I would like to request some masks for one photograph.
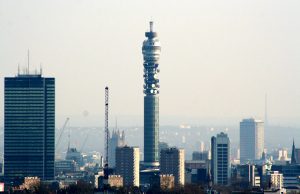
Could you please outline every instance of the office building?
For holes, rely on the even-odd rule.
[[[241,165],[237,165],[234,169],[232,174],[235,182],[239,182],[240,183],[240,187],[246,188],[253,187],[260,187],[261,183],[261,177],[259,173],[259,170],[257,166],[253,164],[243,164]]]
[[[240,123],[240,157],[241,163],[244,163],[248,161],[259,160],[261,157],[264,150],[264,124],[261,120],[257,120],[252,118],[248,119],[243,119]]]
[[[271,168],[272,171],[277,171],[281,174],[283,175],[283,187],[288,188],[297,187],[300,191],[300,178],[299,180],[300,172],[300,165],[289,164],[279,165],[275,165],[277,164],[271,166]]]
[[[142,49],[144,62],[143,64],[144,68],[144,165],[152,167],[159,166],[159,86],[159,80],[157,76],[159,71],[158,67],[159,65],[159,59],[161,50],[160,43],[159,39],[157,37],[157,33],[153,31],[153,22],[150,22],[150,31],[145,33],[145,35],[147,38],[143,43]]]
[[[140,160],[139,156],[140,152],[138,147],[131,147],[126,146],[122,147],[117,147],[116,150],[116,173],[117,175],[121,175],[123,178],[123,184],[126,186],[139,186],[139,166]]]
[[[195,184],[209,184],[210,172],[211,161],[209,160],[186,160],[185,163],[185,175],[186,173],[185,181],[186,183]]]
[[[267,178],[270,188],[275,189],[281,189],[283,186],[283,174],[282,174],[277,171],[270,171],[272,172],[268,172],[267,177]]]
[[[212,155],[211,164],[211,171],[212,179],[214,184],[227,185],[229,184],[229,180],[231,175],[230,148],[230,141],[226,133],[221,132],[220,134],[216,134],[218,135],[211,138],[211,157]]]
[[[173,148],[167,148],[169,149],[165,149],[161,150],[160,159],[160,170],[161,174],[170,174],[174,175],[176,185],[184,185],[185,181],[185,174],[184,159],[185,161],[184,151],[183,149]]]
[[[25,177],[37,177],[43,180],[54,180],[54,164],[55,150],[54,146],[55,140],[55,78],[43,78],[40,74],[19,74],[15,77],[5,77],[5,89],[4,94],[5,96],[4,105],[4,172],[6,181],[10,183],[16,183]]]
[[[125,135],[124,131],[122,132],[121,133],[118,129],[117,131],[113,130],[112,133],[112,134],[108,141],[109,142],[108,151],[108,166],[111,168],[115,168],[116,162],[116,149],[117,147],[121,147],[125,146]]]

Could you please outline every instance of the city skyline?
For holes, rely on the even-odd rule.
[[[300,150],[299,145],[300,129],[300,92],[299,88],[300,56],[299,21],[300,13],[296,7],[300,2],[283,3],[279,0],[254,1],[220,0],[213,2],[190,0],[183,2],[153,0],[150,4],[134,0],[125,3],[121,0],[60,1],[46,0],[42,3],[34,0],[19,3],[7,1],[0,1],[0,51],[0,78],[4,78],[0,89],[3,93],[0,97],[0,115],[3,119],[3,128],[0,120],[0,174],[0,192],[11,193],[111,193],[201,193],[292,193],[300,191]],[[26,60],[18,61],[16,71],[12,74],[15,61],[22,57],[22,49],[27,51]]]
[[[119,1],[101,3],[94,1],[86,4],[65,2],[59,3],[47,1],[42,4],[32,1],[21,3],[16,7],[14,2],[2,1],[0,8],[1,15],[0,22],[2,29],[0,39],[3,43],[0,47],[2,54],[0,77],[16,75],[18,62],[22,68],[27,66],[27,49],[30,49],[31,69],[39,68],[41,62],[45,76],[55,76],[58,84],[57,93],[57,124],[61,125],[66,116],[75,117],[74,125],[102,126],[103,95],[102,86],[109,85],[111,89],[111,115],[122,121],[122,117],[131,116],[136,118],[132,125],[142,124],[142,85],[141,67],[140,44],[144,32],[148,27],[147,21],[152,19],[159,30],[163,48],[161,73],[160,78],[164,92],[160,94],[161,108],[161,124],[183,122],[213,123],[214,118],[224,118],[237,125],[240,119],[253,116],[263,119],[264,113],[264,97],[267,92],[269,124],[299,126],[299,99],[300,91],[295,84],[300,82],[298,74],[299,69],[297,53],[299,46],[297,36],[299,29],[292,23],[297,23],[299,14],[295,8],[300,3],[283,4],[279,1],[272,2],[272,6],[267,2],[255,1],[238,3],[233,7],[222,2],[210,3],[191,1],[188,4],[154,1],[152,6],[157,9],[150,9],[146,6],[135,1],[125,4]],[[119,125],[130,125],[127,118]],[[77,86],[82,88],[81,94],[76,94]],[[167,15],[162,11],[171,6]],[[126,81],[126,88],[123,84],[120,80]],[[182,11],[182,16],[175,13]],[[128,32],[128,26],[133,28]],[[4,91],[2,83],[0,90]],[[2,95],[0,101],[4,102]],[[188,12],[182,8],[188,8]],[[0,125],[4,125],[2,119]],[[39,10],[34,9],[38,6]]]

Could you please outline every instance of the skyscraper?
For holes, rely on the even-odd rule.
[[[116,164],[116,148],[119,147],[125,146],[125,135],[124,131],[122,132],[121,133],[118,129],[117,131],[113,130],[112,133],[111,137],[109,138],[108,155],[108,164],[110,168],[114,168]]]
[[[123,147],[117,147],[116,150],[116,173],[117,175],[121,175],[123,178],[123,182],[125,186],[139,186],[139,164],[140,160],[139,153],[140,155],[139,148],[137,147],[131,147],[125,146]]]
[[[174,175],[175,180],[175,184],[180,185],[184,185],[185,181],[185,168],[184,163],[185,159],[184,155],[184,151],[183,149],[173,148],[162,149],[160,155],[160,172],[162,175],[166,175],[170,174]]]
[[[4,170],[6,182],[15,182],[27,176],[36,176],[44,180],[50,180],[54,179],[54,164],[55,150],[54,146],[55,138],[55,78],[43,78],[40,74],[19,74],[15,77],[5,77],[5,89],[4,93],[5,97],[4,104]]]
[[[231,166],[230,155],[230,141],[226,133],[221,132],[220,134],[216,134],[218,135],[211,138],[211,158],[212,156],[211,163],[211,169],[212,179],[214,184],[226,185],[229,184],[229,180],[231,175],[231,169],[230,171]]]
[[[243,119],[240,123],[240,157],[241,163],[247,162],[248,161],[260,159],[264,150],[264,125],[263,121],[251,118],[249,119]]]
[[[145,35],[147,38],[143,43],[142,52],[143,50],[144,68],[144,122],[144,165],[149,166],[159,166],[159,146],[158,148],[159,140],[159,80],[157,76],[158,72],[159,60],[161,50],[160,43],[157,37],[157,33],[153,31],[153,22],[150,22],[150,31],[145,33]]]

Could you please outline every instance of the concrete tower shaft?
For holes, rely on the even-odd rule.
[[[145,35],[147,38],[143,43],[142,49],[144,62],[144,98],[144,164],[150,166],[159,166],[159,150],[158,146],[159,136],[159,86],[159,80],[157,75],[159,72],[158,65],[159,67],[159,59],[161,51],[160,43],[157,37],[157,33],[153,31],[153,22],[150,22],[150,31],[145,33]]]

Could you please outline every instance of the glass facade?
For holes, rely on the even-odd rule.
[[[5,78],[4,123],[4,173],[6,181],[10,183],[15,183],[27,176],[36,176],[44,180],[50,180],[54,179],[54,168],[55,150],[54,146],[55,142],[55,78],[44,78],[39,75],[17,75],[19,76]]]
[[[211,155],[212,153],[211,165],[212,179],[215,185],[216,184],[225,185],[229,184],[229,180],[231,175],[230,167],[231,169],[230,156],[230,141],[226,133],[221,133],[216,136],[217,137],[212,137],[211,140]]]

